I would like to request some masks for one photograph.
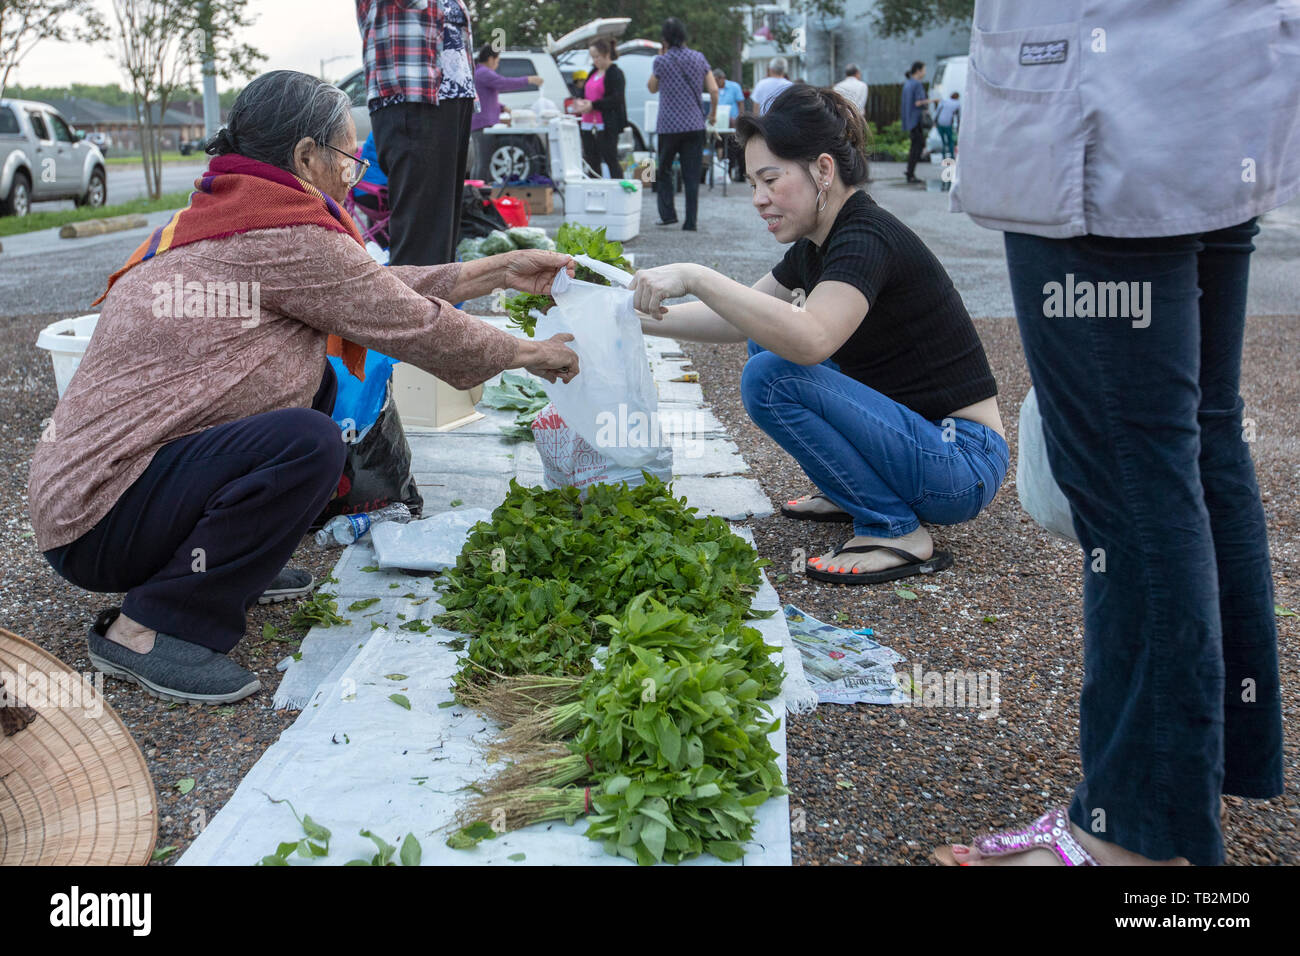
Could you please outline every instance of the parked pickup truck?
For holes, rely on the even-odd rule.
[[[23,216],[28,215],[33,201],[72,199],[77,206],[101,207],[106,202],[106,169],[103,156],[97,147],[75,132],[57,110],[41,102],[0,98],[0,214]]]

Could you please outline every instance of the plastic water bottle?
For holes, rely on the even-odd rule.
[[[385,521],[409,522],[412,516],[407,504],[396,502],[375,511],[367,513],[340,515],[330,519],[315,535],[315,541],[318,547],[324,549],[350,545],[368,532],[373,524]]]

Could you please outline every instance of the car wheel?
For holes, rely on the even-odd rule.
[[[106,199],[106,187],[104,171],[97,169],[92,172],[86,193],[74,200],[74,204],[79,207],[99,208],[105,205]]]
[[[4,214],[19,217],[26,217],[30,211],[30,181],[25,172],[19,171],[14,174],[9,193],[0,205]]]
[[[507,139],[495,147],[490,155],[487,166],[489,181],[498,182],[527,179],[541,163],[542,157],[536,153],[536,146],[523,137]]]

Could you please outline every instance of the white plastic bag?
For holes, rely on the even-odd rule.
[[[471,528],[479,521],[491,521],[491,511],[482,507],[447,511],[404,524],[384,521],[370,529],[378,567],[434,571],[454,566]]]
[[[630,487],[644,483],[643,469],[668,484],[672,479],[672,448],[666,444],[652,462],[640,467],[620,465],[591,447],[556,411],[552,402],[531,423],[536,446],[543,465],[543,486],[548,489],[570,486],[584,488],[596,483],[613,484],[626,482]]]
[[[593,449],[620,466],[638,469],[657,461],[665,451],[671,456],[671,448],[664,439],[658,424],[658,397],[631,291],[569,278],[562,270],[553,283],[552,294],[558,304],[537,321],[536,338],[545,339],[563,332],[575,336],[569,346],[579,356],[579,372],[570,383],[557,382],[545,388],[562,420]]]
[[[1034,388],[1031,387],[1021,405],[1019,423],[1018,457],[1016,477],[1018,495],[1022,508],[1044,529],[1066,540],[1078,542],[1073,525],[1069,503],[1053,476],[1046,452],[1041,418]]]

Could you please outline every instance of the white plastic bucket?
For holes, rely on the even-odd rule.
[[[35,345],[50,352],[53,365],[58,397],[62,397],[90,342],[99,317],[97,313],[57,321],[40,332]]]

